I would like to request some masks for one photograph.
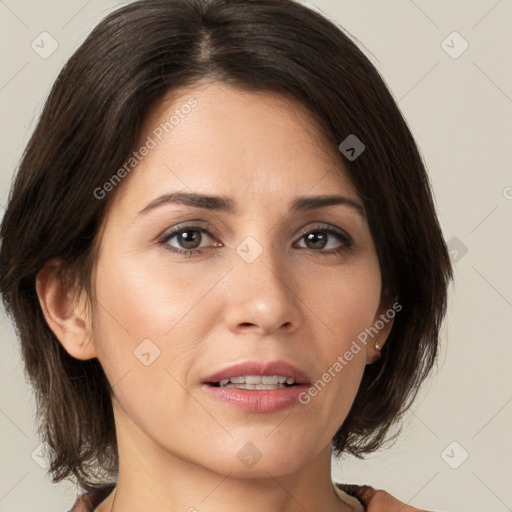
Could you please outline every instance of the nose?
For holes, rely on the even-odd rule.
[[[281,332],[291,333],[300,327],[301,319],[300,300],[293,272],[293,268],[286,264],[283,257],[276,254],[270,250],[265,249],[251,264],[235,253],[227,293],[228,298],[225,313],[225,319],[231,331],[240,334],[250,331],[260,335],[266,335]]]

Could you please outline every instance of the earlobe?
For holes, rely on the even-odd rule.
[[[392,316],[388,314],[390,308],[385,308],[381,307],[375,317],[373,325],[371,329],[372,333],[373,333],[371,341],[369,340],[367,344],[366,364],[372,364],[378,361],[381,356],[381,351],[389,336],[394,322],[394,315]]]
[[[57,260],[53,259],[48,261],[36,276],[36,289],[40,305],[48,325],[68,353],[73,357],[77,359],[85,360],[97,357],[97,353],[89,320],[85,312],[85,308],[78,302],[74,296],[73,290],[67,289],[59,275],[58,270],[61,263]]]

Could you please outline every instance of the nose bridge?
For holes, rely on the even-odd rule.
[[[278,249],[277,244],[272,243],[270,233],[261,244],[254,237],[250,236],[246,237],[236,248],[236,252],[237,256],[235,266],[238,277],[248,286],[253,287],[254,291],[259,290],[265,292],[265,296],[276,300],[285,300],[288,296],[289,290],[286,282],[288,272],[284,271],[285,266],[284,255],[281,251],[284,249]]]
[[[270,233],[261,242],[252,236],[246,237],[235,249],[232,273],[231,277],[234,281],[235,290],[233,291],[228,309],[228,320],[233,328],[243,324],[253,324],[266,331],[270,331],[284,325],[288,327],[298,325],[299,317],[293,285],[292,268],[286,266],[285,254],[282,253],[283,249],[272,243]]]

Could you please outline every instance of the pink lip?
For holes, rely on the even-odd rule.
[[[309,383],[307,375],[301,370],[290,364],[280,361],[263,362],[255,361],[232,365],[209,376],[203,380],[203,390],[216,399],[248,412],[261,413],[272,413],[284,410],[297,404],[299,395],[307,390]],[[293,378],[296,384],[290,387],[267,390],[255,390],[235,388],[223,388],[210,385],[212,383],[216,383],[223,379],[246,375],[279,375]]]

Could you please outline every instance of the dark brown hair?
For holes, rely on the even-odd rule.
[[[335,454],[348,453],[361,457],[382,447],[436,362],[440,327],[446,311],[447,289],[453,270],[435,211],[429,180],[417,146],[397,106],[379,73],[344,30],[318,13],[291,0],[142,0],[122,7],[105,18],[85,40],[59,74],[19,166],[1,227],[0,285],[5,307],[15,322],[28,375],[36,393],[40,434],[53,450],[50,470],[54,483],[73,475],[84,489],[116,474],[118,467],[116,436],[110,394],[112,389],[97,359],[82,361],[68,355],[45,321],[35,289],[35,276],[48,260],[59,257],[64,263],[62,276],[86,289],[94,301],[91,277],[99,228],[116,190],[99,200],[93,192],[110,179],[131,154],[140,135],[142,123],[164,94],[174,89],[193,86],[203,80],[217,80],[245,90],[282,93],[304,105],[321,126],[327,143],[337,146],[352,133],[365,144],[365,151],[353,161],[337,152],[364,205],[381,267],[383,300],[390,304],[396,297],[402,307],[378,362],[366,367],[354,405],[331,443]]]

